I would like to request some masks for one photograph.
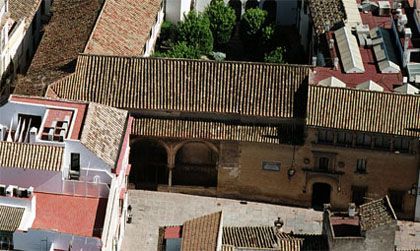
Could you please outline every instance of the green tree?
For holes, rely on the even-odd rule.
[[[240,32],[241,37],[244,42],[248,43],[258,41],[262,33],[262,31],[265,26],[266,22],[267,12],[263,10],[256,8],[251,8],[246,11],[242,17],[241,21]]]
[[[229,6],[225,4],[223,0],[213,0],[210,4],[205,11],[205,15],[209,18],[210,24],[210,29],[211,29],[215,44],[219,46],[228,43],[232,35],[233,29],[236,23],[236,18],[235,11]]]
[[[197,12],[193,11],[184,16],[184,21],[180,22],[178,26],[178,42],[184,42],[188,47],[195,48],[202,54],[207,54],[213,50],[213,42],[214,42],[211,30],[210,29],[210,22],[207,16]]]
[[[196,48],[188,45],[184,42],[179,42],[173,46],[169,51],[165,52],[155,52],[153,56],[156,57],[180,58],[199,59],[201,55],[200,51]]]
[[[265,55],[264,60],[265,62],[270,63],[285,63],[284,61],[284,57],[285,51],[283,47],[277,47],[276,49]]]

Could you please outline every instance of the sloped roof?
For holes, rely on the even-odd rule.
[[[81,55],[78,60],[76,71],[73,75],[52,85],[48,92],[49,96],[71,99],[91,101],[115,107],[133,110],[156,110],[207,113],[232,114],[250,116],[290,118],[295,117],[298,112],[303,113],[305,108],[299,106],[300,101],[306,100],[307,81],[310,71],[310,67],[302,66],[256,63],[232,62],[220,62],[201,60],[188,60],[153,58],[118,57],[87,55]]]
[[[338,87],[345,88],[346,86],[346,84],[337,78],[332,76],[318,82],[318,85],[323,86],[334,87]]]
[[[334,32],[338,47],[343,68],[346,73],[364,73],[365,71],[364,65],[356,38],[351,32],[350,27],[344,26]]]
[[[29,68],[26,76],[19,79],[15,89],[13,93],[20,94],[33,95],[42,96],[47,86],[53,82],[73,72],[76,58],[83,50],[88,40],[92,29],[101,6],[100,1],[90,0],[54,0],[51,7],[53,14],[49,22],[44,28],[44,33]]]
[[[92,54],[130,56],[141,56],[144,47],[148,39],[151,30],[157,20],[157,16],[161,7],[162,0],[106,0],[96,24],[84,51],[85,53]]]
[[[280,232],[274,227],[268,226],[259,226],[257,227],[223,227],[223,234],[222,241],[223,245],[236,247],[241,248],[266,249],[270,249],[294,251],[300,251],[303,239],[293,237],[286,233]]]
[[[55,146],[47,145],[43,145],[0,141],[0,167],[4,167],[19,168],[40,170],[49,171],[61,171],[64,148]]]
[[[188,138],[217,140],[236,141],[267,143],[278,143],[278,128],[273,126],[259,126],[237,125],[218,122],[179,120],[144,118],[137,118],[139,119],[134,119],[131,133],[140,136],[146,136],[170,138]]]
[[[420,95],[407,95],[342,88],[337,88],[317,86],[309,86],[309,94],[307,116],[307,122],[308,126],[342,129],[378,133],[391,134],[405,136],[420,137]]]
[[[217,247],[218,243],[217,244],[222,215],[222,212],[219,212],[211,214],[205,216],[196,218],[185,222],[183,225],[182,242],[181,247],[183,251],[215,251]]]
[[[40,6],[41,0],[9,0],[9,4],[8,4],[10,16],[13,20],[17,21],[23,18],[27,18],[26,25],[24,26],[28,27],[31,23],[34,16],[36,12]]]
[[[356,89],[365,90],[378,91],[383,92],[384,90],[384,88],[383,87],[379,85],[375,82],[371,80],[370,80],[363,82],[356,86]]]
[[[4,231],[5,232],[13,232],[17,230],[21,222],[25,209],[23,208],[13,207],[0,205],[0,232]]]
[[[127,118],[127,111],[94,103],[89,103],[88,110],[85,118],[85,122],[81,137],[81,143],[83,144],[96,155],[106,163],[112,167],[116,165],[123,137],[124,136]]]
[[[347,17],[344,6],[342,0],[308,0],[310,13],[314,26],[315,32],[319,35],[325,32],[325,26],[328,22],[331,27],[347,19]]]
[[[361,228],[365,231],[373,229],[380,226],[385,225],[396,224],[397,219],[387,196],[381,199],[377,200],[364,204],[359,207],[360,220]]]

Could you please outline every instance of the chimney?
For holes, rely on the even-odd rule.
[[[6,137],[6,135],[7,127],[1,124],[0,125],[0,141],[4,141]]]
[[[315,66],[313,67],[317,66],[317,57],[315,56],[313,57],[312,58],[312,66]]]
[[[37,128],[33,127],[30,129],[29,138],[29,143],[35,143],[36,139],[37,132]]]
[[[356,213],[356,207],[355,203],[349,203],[348,212],[349,217],[355,217]]]
[[[336,57],[334,59],[334,70],[338,70],[339,63],[339,59],[340,58]]]
[[[274,225],[276,228],[278,232],[282,232],[282,228],[284,224],[284,221],[279,217],[278,216],[277,220],[274,221]]]
[[[330,39],[329,42],[329,49],[333,49],[334,47],[334,39]]]

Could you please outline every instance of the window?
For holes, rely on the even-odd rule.
[[[358,159],[357,161],[356,172],[359,173],[366,173],[367,169],[367,161],[364,159]]]
[[[353,141],[353,134],[348,132],[339,132],[337,136],[337,143],[341,145],[347,145],[351,146]]]
[[[334,133],[332,131],[324,130],[320,130],[318,133],[318,143],[331,144],[335,143],[334,142]]]
[[[410,143],[409,139],[405,138],[395,138],[394,143],[394,151],[399,151],[405,153],[409,152]]]
[[[80,170],[80,154],[78,153],[71,153],[71,161],[70,170],[72,171],[79,172]]]
[[[389,196],[391,204],[393,208],[396,212],[402,212],[403,210],[403,199],[405,192],[403,191],[390,190],[389,192]]]
[[[367,191],[367,187],[365,186],[352,186],[352,202],[356,204],[356,206],[358,206],[362,205],[365,201],[365,199]]]
[[[375,139],[374,143],[374,147],[379,149],[390,150],[391,144],[391,138],[386,136],[376,136]]]
[[[371,141],[371,136],[363,133],[359,133],[361,134],[357,134],[357,137],[356,142],[357,146],[368,147],[372,146],[371,145],[372,139]]]
[[[329,158],[325,157],[320,157],[319,160],[319,169],[324,170],[328,170],[329,168]]]
[[[280,163],[278,162],[270,162],[264,161],[263,160],[262,165],[263,170],[274,171],[280,171]]]

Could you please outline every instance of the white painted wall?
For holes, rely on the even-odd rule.
[[[72,243],[72,250],[95,251],[101,250],[101,241],[99,238],[91,237],[84,237],[52,231],[48,231],[31,229],[26,232],[21,231],[17,231],[13,234],[14,248],[18,250],[50,250],[51,248],[55,249],[64,250],[69,250],[69,244]]]
[[[8,103],[0,107],[0,124],[6,125],[9,129],[11,120],[13,117],[14,122],[12,127],[16,128],[18,123],[18,113],[25,114],[30,114],[36,116],[41,116],[41,118],[43,118],[46,110],[46,106],[30,105],[11,102],[8,102]]]
[[[192,0],[166,0],[166,7],[165,14],[166,20],[176,24],[180,21],[183,20],[183,16],[189,12]]]
[[[163,7],[159,12],[157,17],[157,21],[153,27],[152,28],[152,34],[151,36],[146,43],[146,48],[145,52],[143,56],[145,57],[149,57],[152,53],[153,54],[156,41],[160,33],[162,22],[163,24],[164,16],[164,12]]]
[[[15,185],[21,187],[28,187],[33,186],[35,191],[44,192],[58,193],[61,191],[62,183],[62,177],[61,172],[47,171],[18,168],[0,167],[0,184],[9,185]]]
[[[0,205],[5,206],[21,208],[25,209],[21,222],[18,228],[18,230],[27,231],[32,225],[36,215],[36,196],[33,196],[29,198],[22,198],[12,197],[0,196]]]
[[[65,145],[63,157],[63,178],[67,178],[68,176],[70,165],[70,159],[71,153],[80,153],[80,161],[81,173],[80,180],[85,181],[94,182],[94,176],[99,175],[101,182],[110,184],[110,182],[113,176],[111,172],[111,167],[95,155],[78,140],[65,140]]]

